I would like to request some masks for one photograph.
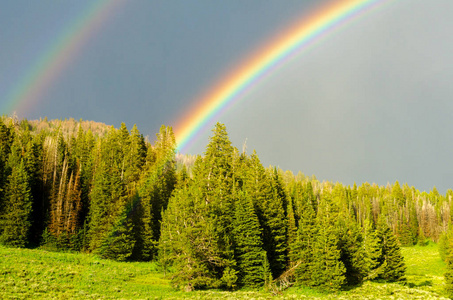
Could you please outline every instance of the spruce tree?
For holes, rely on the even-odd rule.
[[[175,271],[172,274],[172,284],[180,288],[189,291],[194,289],[219,287],[223,284],[222,279],[224,270],[232,265],[225,258],[218,244],[219,240],[215,226],[215,221],[209,214],[210,209],[199,186],[193,182],[193,184],[176,190],[169,202],[167,210],[164,212],[162,222],[162,230],[159,243],[159,260],[160,264],[166,267],[171,265]],[[230,268],[226,273],[230,273]],[[231,279],[226,276],[225,279]]]
[[[376,236],[379,238],[382,249],[380,260],[383,267],[383,269],[380,275],[380,278],[393,282],[394,281],[405,281],[405,275],[406,267],[404,263],[404,259],[402,255],[396,238],[387,224],[384,218],[380,218],[378,224],[376,232]]]
[[[272,178],[274,175],[273,170],[268,173],[262,165],[255,151],[251,156],[247,173],[247,177],[244,184],[244,188],[252,200],[261,226],[263,230],[263,247],[267,254],[273,277],[276,278],[283,272],[286,267],[287,259],[287,228],[288,224],[283,207],[283,200],[279,198],[278,189],[273,188]]]
[[[364,220],[363,235],[363,247],[365,255],[364,259],[366,275],[365,280],[374,279],[378,277],[381,271],[382,270],[378,268],[381,263],[380,259],[382,255],[382,247],[379,239],[376,235],[375,230],[373,229],[371,221],[367,219]]]
[[[30,188],[28,183],[28,179],[23,160],[21,160],[19,164],[15,165],[7,179],[7,184],[5,188],[5,204],[4,211],[1,217],[1,223],[2,231],[0,237],[0,242],[5,245],[19,247],[23,247],[27,245],[29,236],[29,232],[31,224],[32,198]]]
[[[132,237],[132,223],[129,215],[131,212],[131,207],[124,207],[122,211],[116,219],[108,232],[106,237],[102,241],[102,243],[100,247],[97,251],[101,257],[120,261],[124,261],[128,259],[132,254],[133,249],[135,241]]]
[[[118,141],[116,133],[113,129],[104,143],[100,145],[99,160],[94,179],[92,190],[90,194],[91,199],[89,228],[90,250],[94,252],[98,252],[109,237],[111,232],[115,226],[127,226],[128,222],[119,221],[122,217],[121,215],[129,201],[127,193],[126,184],[124,180],[124,165],[122,165],[122,160],[116,157],[118,153]],[[127,229],[123,232],[129,232]]]
[[[7,159],[10,153],[13,139],[13,131],[8,127],[4,124],[2,117],[0,120],[0,215],[3,208],[4,194],[6,186],[7,178],[8,174],[7,169]],[[0,233],[1,235],[1,228]]]
[[[338,213],[338,209],[332,201],[328,193],[324,193],[319,206],[316,220],[317,222],[317,234],[314,242],[312,255],[313,263],[311,266],[311,284],[316,287],[326,290],[333,291],[339,290],[344,284],[346,279],[345,276],[346,270],[341,258],[341,251],[339,248],[339,233],[336,224]]]
[[[346,269],[346,279],[348,285],[356,285],[361,283],[367,274],[367,269],[366,254],[362,244],[363,244],[363,239],[362,234],[355,220],[346,219],[348,220],[340,220],[340,241],[339,246],[341,250],[341,259]]]
[[[412,246],[414,241],[414,237],[412,234],[411,227],[408,221],[404,212],[403,211],[401,220],[399,220],[398,232],[398,239],[401,245],[404,246]]]
[[[146,166],[146,170],[143,172],[141,186],[136,201],[136,206],[134,220],[134,230],[136,242],[133,254],[134,259],[147,260],[151,260],[156,252],[155,246],[160,237],[162,212],[166,210],[170,196],[176,186],[175,159],[175,142],[173,133],[171,127],[162,126],[157,137],[155,152],[154,161]]]
[[[396,203],[401,206],[405,204],[405,198],[403,194],[403,192],[398,181],[396,181],[392,188],[392,192],[391,194]]]
[[[313,285],[311,273],[314,262],[313,257],[313,248],[317,234],[316,215],[311,204],[307,198],[300,203],[300,209],[301,213],[296,238],[296,240],[290,255],[298,266],[295,273],[296,277],[296,283],[302,285],[309,286]]]
[[[287,220],[288,218],[288,256],[290,268],[291,267],[295,265],[297,261],[296,252],[297,244],[296,246],[297,238],[297,228],[295,215],[293,207],[293,200],[290,196],[289,198],[288,205],[288,215]]]
[[[206,148],[205,155],[202,160],[198,161],[193,169],[194,179],[198,183],[203,195],[204,200],[207,205],[209,213],[209,218],[213,220],[215,224],[216,237],[218,238],[217,246],[219,247],[218,251],[222,253],[222,257],[232,263],[234,263],[231,232],[232,232],[232,223],[234,214],[233,207],[233,154],[234,150],[228,136],[225,125],[218,123],[214,126],[212,135]]]
[[[439,239],[438,246],[439,244],[438,252],[439,250],[439,254],[442,260],[445,261],[448,256],[450,252],[449,245],[450,240],[452,236],[452,233],[450,228],[447,232],[442,233]]]
[[[446,265],[446,271],[444,275],[444,277],[446,285],[445,289],[448,297],[453,300],[453,251],[449,251],[449,252],[446,257],[445,261]],[[449,238],[448,242],[449,246],[448,247],[449,249],[453,249],[453,238]]]
[[[43,168],[42,161],[43,163],[43,136],[38,136],[33,138],[26,144],[24,156],[24,164],[29,180],[30,189],[33,200],[32,209],[32,220],[31,218],[32,225],[30,229],[30,242],[35,245],[38,245],[40,238],[45,226],[45,220],[47,219],[46,208],[47,199],[43,196],[45,195],[43,188],[43,176],[42,172]]]
[[[205,288],[228,286],[233,287],[236,274],[233,244],[232,227],[234,216],[234,207],[232,195],[233,185],[232,161],[233,149],[227,135],[224,125],[217,124],[206,150],[204,159],[200,157],[196,160],[193,170],[194,180],[189,181],[186,185],[180,185],[171,198],[162,220],[162,230],[159,245],[159,254],[161,263],[167,265],[171,262],[175,270],[172,280],[174,284],[184,289]]]
[[[234,242],[240,281],[242,285],[250,287],[258,287],[263,285],[263,268],[265,252],[262,247],[261,233],[261,229],[256,215],[251,200],[246,193],[239,193],[235,203],[235,215],[233,225],[233,236]]]

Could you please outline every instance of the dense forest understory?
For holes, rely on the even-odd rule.
[[[129,131],[123,123],[118,130],[99,123],[83,121],[26,121],[4,116],[0,120],[0,244],[12,247],[91,253],[100,258],[122,261],[144,261],[157,268],[171,280],[172,286],[184,291],[215,289],[234,290],[242,288],[267,291],[278,294],[288,287],[304,287],[330,293],[361,286],[366,282],[384,281],[407,284],[406,268],[400,246],[426,245],[431,242],[438,242],[440,255],[446,264],[445,294],[453,297],[453,255],[450,251],[453,191],[449,190],[443,196],[434,188],[427,193],[397,182],[383,186],[366,183],[350,186],[329,182],[320,182],[315,178],[262,165],[256,152],[249,154],[232,146],[223,124],[216,124],[204,154],[192,158],[176,154],[176,143],[171,127],[162,126],[153,145],[147,141],[135,126]]]

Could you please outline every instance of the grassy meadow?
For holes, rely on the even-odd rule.
[[[0,245],[0,299],[225,299],[310,299],[314,298],[327,299],[443,299],[445,263],[440,259],[436,243],[423,247],[419,246],[406,248],[402,248],[402,253],[405,258],[407,269],[407,283],[403,285],[394,283],[366,282],[362,285],[336,294],[327,294],[310,289],[293,287],[276,296],[264,291],[252,291],[242,290],[233,292],[217,291],[208,291],[184,292],[173,289],[168,280],[158,269],[154,263],[131,262],[124,263],[100,259],[93,255],[74,253],[59,253],[42,250],[20,249],[6,248]]]

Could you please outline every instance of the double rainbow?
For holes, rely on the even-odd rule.
[[[239,95],[266,74],[270,72],[287,58],[299,53],[315,40],[347,21],[370,10],[374,7],[389,0],[337,0],[293,26],[285,33],[270,42],[267,46],[260,49],[236,68],[209,91],[195,106],[175,127],[176,140],[178,144],[178,151],[182,152],[195,140],[197,135],[204,131],[205,127],[229,105],[240,99]],[[0,108],[0,112],[11,113],[15,110],[23,111],[28,108],[32,107],[40,100],[47,89],[79,53],[81,48],[85,45],[106,20],[112,16],[117,6],[127,1],[115,0],[97,0],[92,2],[85,12],[71,24],[37,61],[11,92],[7,94]]]
[[[178,151],[183,152],[196,139],[197,135],[203,132],[213,119],[224,111],[226,107],[232,104],[240,99],[240,94],[281,63],[287,58],[299,53],[315,40],[347,21],[372,9],[387,0],[341,0],[332,3],[326,7],[316,12],[306,19],[292,27],[288,31],[269,43],[267,47],[262,48],[250,58],[246,60],[228,76],[224,78],[206,94],[188,114],[186,118],[180,122],[175,127],[176,140],[178,144]]]

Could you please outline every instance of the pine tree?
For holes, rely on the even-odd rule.
[[[155,150],[156,155],[152,165],[148,164],[142,176],[142,181],[136,201],[136,206],[134,220],[134,230],[136,242],[133,255],[134,259],[147,260],[151,260],[156,252],[155,246],[160,237],[162,212],[166,210],[169,199],[176,185],[177,180],[175,170],[175,139],[171,127],[162,126],[158,135]]]
[[[126,167],[125,176],[127,184],[132,184],[136,183],[140,179],[140,175],[145,164],[146,160],[146,156],[147,150],[144,138],[140,133],[136,125],[134,125],[129,136],[128,148],[125,153],[125,160]]]
[[[261,229],[256,215],[251,200],[246,193],[239,193],[235,205],[235,216],[233,224],[233,234],[240,281],[244,286],[253,287],[258,287],[263,285],[263,277],[262,273],[265,253],[262,247],[261,234]]]
[[[383,267],[382,272],[379,277],[388,281],[405,281],[405,275],[406,267],[404,263],[404,259],[402,255],[396,238],[393,234],[391,230],[388,226],[384,218],[380,218],[379,220],[376,234],[379,239],[382,246],[382,252],[380,260]]]
[[[130,217],[128,215],[131,211],[131,207],[125,207],[119,215],[112,226],[107,234],[106,238],[102,239],[102,244],[99,250],[97,251],[101,257],[120,261],[124,261],[128,259],[132,254],[133,249],[135,241],[132,237],[132,229],[133,229]]]
[[[413,202],[412,204],[409,211],[409,223],[412,239],[412,245],[415,245],[417,241],[418,235],[419,224],[418,221],[416,208]]]
[[[7,159],[10,153],[13,140],[13,131],[8,127],[4,124],[2,117],[0,120],[0,214],[1,214],[3,207],[4,195],[6,187],[8,173],[7,170]],[[0,233],[1,235],[1,228]]]
[[[367,269],[366,254],[362,245],[363,243],[363,239],[362,234],[355,220],[341,220],[340,227],[340,238],[339,247],[341,251],[341,259],[346,269],[346,280],[348,285],[356,285],[361,283],[367,274]]]
[[[122,179],[122,167],[116,163],[114,157],[109,157],[108,154],[112,154],[115,150],[112,151],[106,144],[103,152],[107,154],[102,156],[101,162],[97,168],[91,193],[90,219],[89,228],[90,250],[96,252],[101,248],[101,246],[108,237],[113,227],[118,223],[125,206],[128,205],[128,200],[125,182]],[[121,226],[128,224],[127,222],[119,222]]]
[[[5,191],[5,206],[3,215],[1,217],[1,223],[2,231],[0,237],[0,242],[5,245],[19,247],[23,247],[27,245],[29,236],[29,232],[31,224],[32,198],[30,188],[28,183],[28,179],[23,160],[12,169],[12,173],[8,176]]]
[[[294,266],[295,265],[297,261],[296,252],[297,244],[296,246],[297,240],[297,228],[294,210],[293,207],[293,199],[289,196],[288,207],[288,256],[290,267]]]
[[[196,163],[193,170],[194,180],[198,182],[202,191],[204,200],[207,205],[209,213],[209,217],[215,222],[216,235],[218,239],[218,251],[222,253],[222,257],[234,264],[231,231],[232,233],[232,223],[234,214],[233,207],[233,199],[232,195],[233,189],[233,154],[234,150],[228,136],[225,125],[218,123],[214,126],[213,133],[207,146],[204,158]]]
[[[223,259],[223,254],[218,244],[218,239],[217,232],[215,228],[215,221],[209,214],[209,205],[206,201],[200,187],[195,184],[176,190],[170,199],[167,210],[164,213],[162,221],[162,230],[159,245],[159,263],[165,267],[171,265],[175,271],[172,274],[172,281],[173,285],[188,291],[199,288],[207,288],[220,287],[222,284],[223,271],[230,266],[227,260]]]
[[[272,182],[273,172],[267,173],[260,161],[255,151],[250,157],[249,166],[247,172],[247,176],[244,185],[244,189],[251,198],[255,208],[261,226],[263,230],[263,247],[267,254],[272,274],[274,278],[278,277],[284,270],[287,262],[287,230],[288,222],[285,215],[283,205],[283,200],[279,198],[278,189],[274,188]]]
[[[398,181],[396,181],[392,188],[392,192],[391,194],[396,203],[401,206],[405,204],[405,199],[403,193],[403,192]]]
[[[446,283],[446,287],[445,287],[447,295],[450,299],[453,299],[453,251],[449,251],[448,256],[447,254],[445,262],[446,264],[446,271],[444,275],[445,283]],[[453,249],[453,240],[451,237],[448,242],[448,247],[449,249]]]
[[[341,258],[341,252],[339,248],[339,237],[335,222],[337,221],[338,213],[338,209],[332,202],[328,193],[324,193],[318,208],[317,220],[317,235],[313,245],[313,250],[312,255],[313,263],[311,267],[311,284],[316,287],[327,290],[332,291],[338,290],[342,287],[346,280],[345,276],[346,270]]]
[[[429,239],[425,237],[424,231],[422,227],[419,227],[417,242],[417,244],[421,246],[425,246],[428,245],[429,241]]]
[[[399,220],[398,233],[398,239],[401,245],[404,246],[412,246],[413,244],[414,238],[412,234],[411,228],[409,223],[404,212],[403,211],[401,220]]]
[[[380,264],[380,259],[382,255],[382,247],[380,241],[372,227],[372,223],[367,219],[364,220],[363,235],[363,248],[365,255],[364,259],[366,275],[365,279],[375,279],[381,273],[381,269],[378,268]]]
[[[42,161],[43,163],[43,135],[38,135],[30,139],[25,148],[24,159],[24,164],[29,180],[30,189],[33,200],[31,220],[32,224],[30,231],[30,242],[34,245],[38,245],[40,238],[45,227],[45,221],[47,217],[45,208],[47,201],[43,187],[43,176],[42,172],[43,168]]]
[[[153,229],[154,211],[153,213],[152,204],[148,196],[145,196],[140,197],[138,193],[132,197],[135,207],[133,215],[133,220],[134,228],[133,233],[135,237],[135,242],[132,254],[132,258],[135,260],[141,260],[148,261],[152,259],[155,252],[156,238]],[[146,192],[146,189],[142,189],[140,192],[143,196]]]
[[[446,259],[449,255],[450,251],[449,246],[451,237],[453,236],[452,234],[452,230],[450,229],[443,233],[442,233],[439,239],[438,245],[439,245],[438,251],[440,256],[443,261],[446,261]]]
[[[171,262],[176,271],[173,276],[173,284],[188,290],[196,288],[208,288],[234,285],[235,272],[234,267],[235,263],[232,242],[232,225],[234,217],[233,203],[231,193],[233,188],[232,163],[233,149],[226,133],[224,125],[218,123],[213,130],[214,134],[210,140],[204,158],[198,158],[193,168],[194,180],[174,191],[162,220],[162,230],[159,245],[159,253],[161,264],[167,265]]]
[[[313,285],[311,274],[312,267],[314,262],[313,257],[313,249],[317,233],[316,220],[316,216],[312,206],[308,199],[306,199],[300,203],[301,205],[300,209],[301,213],[297,233],[296,241],[293,249],[293,253],[289,253],[299,265],[297,268],[295,273],[296,277],[296,282],[301,285],[309,286]]]

